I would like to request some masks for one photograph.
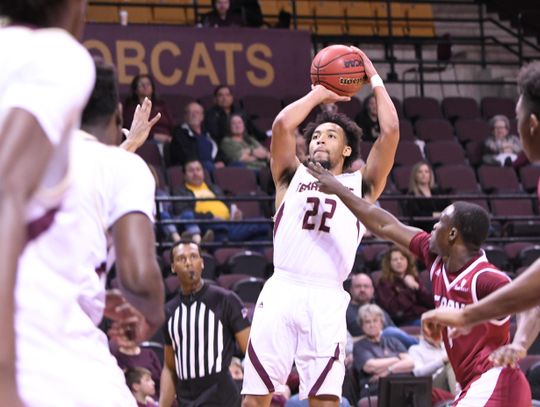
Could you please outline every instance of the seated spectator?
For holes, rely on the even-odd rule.
[[[405,216],[421,216],[438,218],[443,209],[450,204],[447,199],[439,199],[434,197],[443,193],[435,185],[434,177],[432,169],[426,162],[421,161],[415,164],[411,171],[409,182],[408,194],[415,197],[430,198],[433,199],[409,199],[404,201],[404,206],[403,211]],[[427,231],[431,231],[433,226],[436,222],[435,220],[431,221],[427,220],[425,221],[415,221],[410,224]]]
[[[379,137],[380,131],[380,127],[378,119],[377,106],[376,98],[371,93],[364,101],[363,110],[357,114],[354,120],[363,130],[362,141],[373,142]]]
[[[157,355],[152,350],[145,348],[141,348],[136,342],[127,342],[120,345],[111,341],[109,345],[111,353],[116,359],[119,367],[125,372],[130,369],[138,368],[142,368],[150,374],[153,384],[157,384],[157,389],[159,389],[160,378],[162,367],[161,363]]]
[[[221,149],[225,159],[228,163],[233,165],[240,164],[251,169],[256,170],[269,165],[270,156],[270,152],[255,139],[250,135],[246,133],[246,127],[243,119],[241,115],[234,114],[230,116],[229,133],[221,142]]]
[[[173,121],[164,102],[158,99],[155,92],[155,85],[151,76],[147,74],[141,74],[134,77],[130,86],[130,93],[124,102],[123,107],[123,125],[128,128],[130,127],[137,105],[142,104],[145,98],[151,99],[152,104],[152,108],[150,117],[154,117],[157,113],[161,113],[161,118],[155,125],[151,131],[149,138],[161,143],[170,142],[172,138],[172,132],[174,125]]]
[[[374,288],[372,280],[367,274],[361,273],[352,275],[351,280],[350,293],[351,299],[346,312],[347,330],[352,336],[354,340],[358,340],[364,333],[361,326],[358,322],[358,312],[361,306],[374,302]],[[418,344],[418,340],[400,329],[396,327],[394,323],[386,311],[382,310],[383,314],[383,336],[388,337],[393,337],[399,340],[407,348],[414,344]]]
[[[414,364],[413,375],[419,377],[428,376],[432,376],[433,380],[433,386],[454,394],[456,393],[456,381],[454,373],[451,366],[448,361],[448,357],[442,341],[421,337],[418,345],[411,346],[408,351],[409,356],[413,359]]]
[[[362,327],[365,337],[355,343],[353,349],[353,367],[356,373],[361,391],[361,397],[367,395],[365,389],[372,395],[377,394],[378,388],[378,379],[393,374],[404,373],[408,373],[412,371],[414,364],[406,349],[401,342],[394,338],[387,338],[382,335],[384,319],[384,315],[382,309],[378,306],[374,304],[366,304],[359,309],[358,318],[358,322]]]
[[[485,164],[502,166],[504,165],[511,166],[513,162],[517,159],[518,155],[523,149],[519,137],[515,135],[510,135],[510,123],[507,117],[503,115],[496,115],[489,122],[492,134],[492,135],[485,140],[483,152],[483,161]]]
[[[223,201],[217,200],[190,202],[175,202],[174,206],[175,214],[182,217],[190,213],[197,219],[239,220],[243,219],[243,213],[238,209],[234,210],[235,206],[228,207]],[[185,180],[184,185],[176,188],[172,193],[176,196],[180,196],[200,198],[217,198],[224,195],[220,188],[216,185],[205,182],[202,164],[197,160],[189,160],[184,167]],[[269,225],[265,223],[250,223],[240,224],[218,223],[206,224],[200,227],[205,232],[209,229],[213,230],[215,239],[219,241],[227,240],[234,241],[241,241],[263,239],[268,239],[270,231]]]
[[[146,369],[139,367],[130,368],[125,372],[126,384],[133,394],[136,400],[138,407],[157,407],[158,403],[154,401],[153,397],[156,393],[155,384],[151,377],[150,372]]]
[[[382,275],[376,288],[376,293],[377,303],[388,312],[392,319],[399,326],[404,326],[409,325],[420,326],[421,313],[434,308],[433,298],[430,292],[418,282],[418,275],[415,263],[411,255],[405,250],[396,246],[392,246],[385,254],[382,260]]]
[[[240,114],[244,120],[248,134],[254,136],[257,140],[262,142],[267,139],[266,133],[258,129],[251,121],[248,114],[240,107],[234,103],[234,98],[229,87],[221,85],[214,90],[214,100],[215,104],[205,112],[205,117],[204,128],[209,131],[212,137],[219,145],[228,132],[229,121],[232,114]]]
[[[219,159],[215,164],[214,161],[218,156],[218,145],[211,136],[209,132],[205,130],[203,125],[204,117],[204,109],[198,102],[191,102],[185,107],[184,118],[184,123],[180,126],[174,129],[170,148],[171,158],[171,164],[176,165],[184,165],[188,159],[198,159],[209,173],[213,172],[214,167],[220,167],[224,166],[223,162]]]
[[[209,12],[203,15],[201,21],[200,25],[204,27],[222,27],[243,26],[242,16],[236,12],[235,12],[230,9],[230,0],[212,0],[212,11]]]

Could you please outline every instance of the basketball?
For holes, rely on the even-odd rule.
[[[365,71],[362,59],[358,54],[352,51],[350,47],[343,45],[333,45],[325,48],[318,52],[312,62],[310,71],[312,84],[315,85],[319,84],[336,93],[342,96],[353,96],[361,89],[365,82]]]

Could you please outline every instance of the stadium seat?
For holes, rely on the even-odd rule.
[[[465,151],[466,149],[466,154],[470,164],[476,167],[480,166],[483,162],[484,141],[471,141],[466,144]]]
[[[410,120],[414,122],[418,119],[444,119],[440,108],[439,103],[435,98],[427,97],[409,97],[404,99],[403,104],[403,108],[405,116]]]
[[[464,144],[472,141],[481,142],[483,143],[490,135],[490,130],[488,125],[486,121],[480,118],[474,119],[461,119],[455,122],[455,131],[459,141]]]
[[[216,260],[213,255],[205,252],[204,251],[201,255],[202,258],[204,263],[204,266],[202,274],[202,278],[204,279],[211,280],[215,280],[216,278],[216,274],[217,264]]]
[[[449,120],[454,121],[461,119],[472,119],[481,117],[480,111],[477,102],[473,98],[467,97],[445,97],[442,102],[442,108],[444,116]]]
[[[521,261],[519,257],[521,251],[527,247],[534,245],[532,243],[520,241],[521,242],[514,242],[508,243],[504,245],[504,250],[510,263],[513,265],[514,269],[516,269],[521,265]]]
[[[219,286],[226,289],[231,290],[234,285],[240,281],[246,280],[250,280],[251,276],[243,274],[221,274],[217,279],[216,281]]]
[[[413,127],[410,121],[406,119],[402,119],[399,121],[400,137],[400,141],[413,141],[416,139]]]
[[[395,157],[395,165],[413,165],[418,162],[423,160],[422,154],[418,145],[413,142],[409,141],[401,141],[398,145]]]
[[[504,217],[513,216],[533,216],[534,214],[533,208],[531,200],[527,198],[521,199],[498,199],[494,198],[490,200],[491,210],[494,216],[500,216]]]
[[[214,257],[216,261],[218,267],[225,265],[226,265],[230,257],[237,253],[241,252],[243,249],[239,247],[221,247],[223,248],[216,249],[214,253]]]
[[[403,166],[395,167],[392,171],[392,178],[396,187],[399,191],[403,193],[407,193],[409,185],[410,176],[413,165],[405,165]]]
[[[536,165],[529,165],[520,168],[519,171],[522,185],[526,192],[530,193],[534,193],[537,189],[538,183],[540,179],[540,166]]]
[[[380,266],[378,263],[378,257],[380,253],[384,253],[389,247],[389,245],[384,243],[376,243],[370,244],[363,245],[360,253],[367,267],[371,270],[376,270],[380,268]]]
[[[478,169],[478,178],[481,186],[485,193],[492,194],[490,193],[513,192],[521,192],[521,187],[514,169],[510,167],[500,167],[484,165]]]
[[[167,169],[167,174],[168,184],[171,190],[172,191],[178,187],[183,186],[184,184],[184,175],[183,168],[180,166],[172,166],[168,168]]]
[[[432,141],[438,141],[442,140],[453,141],[456,139],[455,138],[452,125],[445,119],[419,119],[415,125],[416,130],[416,134],[418,138],[427,142]]]
[[[228,260],[228,267],[231,273],[238,274],[246,274],[253,277],[262,278],[266,278],[268,263],[264,255],[260,253],[247,250],[241,251],[231,256]]]
[[[426,143],[425,150],[426,157],[433,167],[435,167],[444,164],[466,164],[465,155],[463,149],[459,143],[455,141],[432,141],[434,142]]]
[[[481,101],[481,109],[483,117],[490,120],[493,116],[501,114],[506,116],[507,118],[511,118],[515,116],[515,103],[512,99],[503,97],[484,97]]]
[[[259,189],[256,178],[256,172],[250,169],[239,167],[223,167],[214,169],[214,179],[216,184],[227,194],[237,195],[242,194],[246,194],[260,190]]]
[[[519,257],[521,266],[527,267],[529,266],[540,257],[540,245],[532,245],[521,250]]]
[[[486,245],[483,249],[489,262],[494,265],[502,271],[509,272],[511,271],[509,265],[509,260],[503,248],[499,246],[491,245]]]
[[[155,142],[151,141],[145,141],[142,146],[137,149],[136,154],[140,156],[147,164],[151,164],[157,168],[162,168],[162,158],[158,146]]]
[[[260,293],[265,283],[265,280],[261,278],[250,277],[249,279],[245,279],[237,281],[232,287],[232,291],[236,293],[244,303],[256,303]]]
[[[434,170],[437,182],[439,186],[443,191],[447,191],[451,193],[478,193],[479,189],[474,171],[469,165],[443,165]]]

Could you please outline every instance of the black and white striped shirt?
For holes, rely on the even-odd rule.
[[[165,344],[173,346],[177,378],[182,381],[202,378],[227,370],[235,349],[235,334],[246,328],[250,325],[247,315],[247,311],[239,298],[235,293],[217,286],[205,284],[200,291],[191,296],[178,295],[166,305],[166,323],[164,328]]]

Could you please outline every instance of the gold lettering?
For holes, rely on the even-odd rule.
[[[187,75],[186,84],[192,86],[197,76],[204,76],[208,77],[212,85],[217,86],[219,82],[218,76],[207,49],[203,42],[197,42],[195,45]]]
[[[240,43],[227,43],[217,42],[215,45],[215,50],[224,52],[225,56],[226,82],[228,86],[235,85],[235,73],[234,56],[234,52],[239,52],[243,50],[243,45]]]
[[[172,74],[168,76],[164,74],[161,69],[160,62],[160,55],[165,51],[169,51],[173,56],[177,56],[181,55],[181,51],[175,43],[168,41],[164,41],[158,43],[153,49],[151,53],[151,69],[154,76],[157,81],[164,85],[169,86],[176,85],[180,80],[182,76],[182,71],[179,69],[174,69]]]
[[[101,57],[104,61],[105,63],[109,64],[113,64],[111,51],[108,49],[106,44],[101,41],[97,40],[88,40],[83,43],[83,44],[90,53],[93,49],[99,52]],[[92,54],[95,55],[95,53]]]
[[[116,42],[117,67],[119,84],[130,84],[135,75],[127,75],[127,66],[133,66],[138,68],[138,73],[143,74],[148,73],[148,68],[144,61],[145,55],[145,49],[141,43],[137,41],[132,41],[120,40]],[[127,56],[126,54],[128,50],[136,53],[131,56]]]
[[[258,87],[266,87],[272,84],[275,76],[275,72],[273,66],[266,60],[259,58],[257,54],[261,54],[267,58],[272,58],[272,50],[266,45],[261,43],[257,43],[249,46],[246,51],[247,59],[251,66],[264,72],[263,77],[258,77],[253,70],[247,70],[247,78],[252,85]]]

